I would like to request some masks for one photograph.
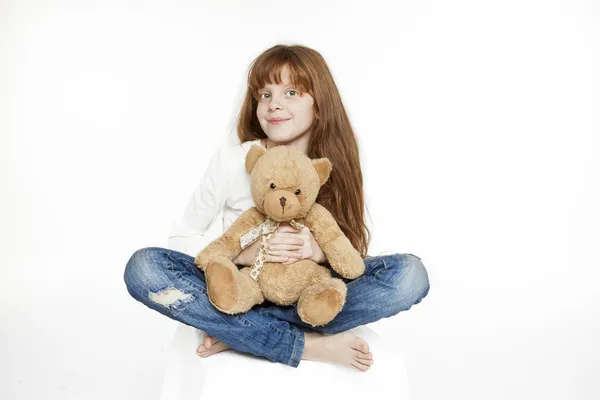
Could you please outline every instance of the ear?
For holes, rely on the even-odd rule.
[[[259,145],[252,145],[246,156],[245,163],[245,168],[248,174],[250,174],[255,165],[259,158],[263,156],[266,152],[265,148]]]
[[[330,175],[332,168],[332,163],[326,158],[321,158],[312,160],[313,167],[315,168],[319,177],[321,186],[326,182]]]

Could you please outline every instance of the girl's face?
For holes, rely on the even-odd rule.
[[[310,136],[309,128],[313,122],[314,114],[313,109],[314,99],[310,94],[305,93],[301,96],[298,89],[293,87],[290,82],[288,68],[284,67],[281,72],[282,84],[268,84],[258,91],[258,102],[256,115],[263,130],[271,141],[282,143],[288,143],[297,140],[305,135]]]

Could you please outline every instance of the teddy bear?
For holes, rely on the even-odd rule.
[[[221,312],[232,315],[246,312],[254,306],[267,300],[281,306],[296,305],[299,317],[306,323],[314,327],[328,324],[342,309],[346,301],[347,288],[343,280],[333,277],[330,269],[309,259],[302,259],[290,264],[264,262],[269,239],[280,224],[286,222],[299,229],[308,227],[325,255],[331,268],[345,279],[356,279],[365,272],[364,260],[342,231],[330,212],[315,201],[321,187],[328,179],[333,166],[328,158],[312,159],[295,147],[282,145],[267,149],[259,145],[252,145],[245,158],[245,170],[250,175],[251,193],[255,205],[242,213],[222,235],[210,243],[199,252],[193,262],[204,272],[209,301]],[[257,240],[261,240],[257,256],[252,266],[240,268],[232,261],[245,248]]]

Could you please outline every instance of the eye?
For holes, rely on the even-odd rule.
[[[300,195],[301,191],[300,189],[297,189],[295,192],[296,195]]]
[[[277,186],[273,183],[271,183],[270,186],[271,189],[275,189],[276,187]]]
[[[259,100],[263,100],[271,97],[270,93],[266,92],[263,92],[258,95]],[[297,97],[299,94],[300,93],[296,90],[291,89],[293,90],[289,90],[285,93],[287,93],[291,96],[289,97]]]

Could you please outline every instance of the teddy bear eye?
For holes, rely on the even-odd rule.
[[[300,189],[297,189],[295,192],[296,195],[300,195],[301,191]]]
[[[275,189],[276,187],[277,186],[273,183],[271,183],[270,186],[271,189]]]

